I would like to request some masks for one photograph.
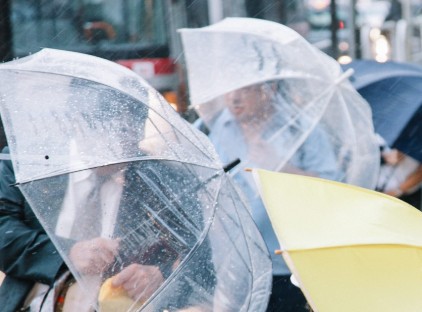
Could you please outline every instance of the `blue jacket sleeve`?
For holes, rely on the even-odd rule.
[[[53,244],[45,232],[20,191],[17,187],[12,185],[16,182],[11,161],[0,161],[0,270],[4,272],[9,277],[48,284],[52,284],[63,265],[63,261]]]

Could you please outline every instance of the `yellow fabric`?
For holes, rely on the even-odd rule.
[[[321,312],[403,312],[422,312],[422,212],[395,198],[376,192],[352,186],[316,178],[258,170],[252,170],[276,234],[284,247],[283,257],[298,281],[303,292],[314,310]]]
[[[131,311],[135,311],[142,305],[141,303],[134,305],[135,301],[130,298],[125,290],[121,287],[112,287],[112,278],[108,278],[101,286],[98,298],[99,308],[99,312],[110,312]]]
[[[422,213],[418,210],[404,202],[381,193],[345,184],[322,179],[282,173],[278,173],[262,170],[253,170],[254,177],[278,238],[283,247],[288,250],[310,248],[322,248],[349,245],[386,244],[402,244],[418,246],[422,246]]]
[[[314,310],[322,312],[405,312],[422,312],[422,248],[393,245],[367,245],[365,246],[339,247],[288,252],[293,264],[293,269],[304,293]]]

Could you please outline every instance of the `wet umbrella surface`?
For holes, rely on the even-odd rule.
[[[250,167],[313,176],[371,188],[375,187],[379,164],[379,153],[368,103],[356,92],[337,62],[314,47],[293,30],[278,23],[250,18],[228,18],[218,23],[204,28],[181,30],[188,72],[191,102],[209,131],[209,136],[223,162],[230,163],[238,158],[242,162],[229,172],[241,188],[252,207],[254,219],[272,255],[274,274],[278,275],[289,274],[286,265],[273,252],[280,247],[251,174],[243,169]]]
[[[245,167],[255,167],[273,170],[300,173],[372,188],[375,186],[379,157],[369,105],[356,91],[347,79],[350,73],[344,73],[337,62],[310,44],[292,29],[274,22],[249,18],[228,18],[218,23],[204,28],[181,30],[188,71],[191,100],[193,106],[209,129],[211,140],[214,135],[224,139],[212,140],[224,162],[229,162],[242,155],[238,173]],[[227,138],[230,127],[234,137],[243,139],[242,145],[233,138]]]
[[[352,77],[350,77],[353,84],[359,92],[368,102],[371,106],[375,129],[385,140],[390,147],[396,148],[415,159],[422,162],[422,95],[420,91],[422,87],[422,67],[413,64],[394,62],[379,63],[371,60],[359,60],[343,66],[346,69],[351,68],[355,71]]]
[[[267,303],[271,279],[271,265],[268,253],[247,209],[239,198],[208,139],[182,119],[161,96],[136,74],[112,62],[86,55],[56,50],[44,49],[34,55],[0,65],[0,86],[1,114],[10,148],[18,186],[23,193],[76,279],[81,285],[90,303],[103,311],[123,311],[197,308],[201,311],[263,311]],[[123,275],[133,284],[133,288],[118,291],[110,286],[115,278]],[[83,263],[83,254],[79,250],[89,250],[99,255],[96,263]]]

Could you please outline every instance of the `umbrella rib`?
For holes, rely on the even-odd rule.
[[[182,222],[186,220],[189,221],[190,227],[189,225],[189,230],[193,233],[198,232],[199,229],[197,228],[189,217],[187,213],[183,213],[183,209],[179,209],[179,210],[173,207],[173,202],[177,202],[177,203],[179,207],[181,203],[178,203],[176,198],[169,200],[158,187],[158,186],[153,183],[151,179],[140,171],[141,170],[136,170],[136,172],[155,192],[164,203],[173,213],[177,218],[178,220]]]
[[[336,87],[338,83],[335,82],[333,86],[332,87],[327,89],[322,92],[315,98],[309,102],[306,106],[306,107],[299,109],[298,107],[296,117],[293,119],[296,120],[300,117],[303,112],[309,112],[314,107],[310,105],[313,104],[317,102],[333,89],[335,90],[335,85]],[[314,125],[311,128],[313,129],[320,119],[321,119],[322,115],[327,107],[328,103],[327,102],[323,108],[319,110],[318,119],[317,121],[314,121]],[[270,137],[268,141],[272,142],[284,128],[282,128],[279,130]],[[343,76],[338,77],[339,83],[341,82],[340,78],[344,79]],[[300,112],[301,114],[298,113]]]
[[[151,179],[139,170],[136,170],[137,174],[145,181],[149,181],[148,185],[154,189],[156,193],[160,195],[159,197],[164,201],[167,207],[173,207],[173,202],[177,202],[181,195],[185,195],[187,193],[183,193],[171,200],[169,200],[157,186],[153,183]],[[180,213],[184,210],[176,210],[172,209],[175,215],[182,215],[182,217],[178,216],[179,221],[184,221],[185,219],[189,221],[192,225],[191,232],[199,232],[199,229],[195,225],[195,223],[190,219],[188,214],[184,213]],[[221,172],[218,172],[213,175],[204,181],[198,183],[194,189],[189,191],[189,193],[194,193],[202,187],[206,185],[211,181],[221,175]],[[154,215],[157,213],[151,211]],[[176,203],[180,206],[180,202]]]
[[[25,180],[19,181],[12,185],[20,185],[36,181],[54,177],[82,171],[87,170],[91,170],[97,168],[105,167],[111,165],[128,163],[138,161],[149,161],[153,160],[166,161],[172,161],[189,165],[192,165],[205,168],[217,170],[222,169],[220,168],[211,166],[197,163],[193,162],[183,161],[179,159],[175,159],[163,157],[149,156],[142,156],[140,157],[135,157],[112,162],[108,162],[107,164],[90,166],[84,168],[76,169],[71,169],[70,168],[71,172],[67,171],[66,172],[58,171],[53,171],[47,175],[35,177]]]
[[[237,221],[233,219],[233,217],[223,210],[218,210],[221,211],[226,214],[224,215],[227,217],[234,223],[238,224],[241,229],[243,230],[242,233],[245,233],[242,226],[242,222],[235,222]],[[237,252],[238,250],[238,254],[242,254],[239,251],[238,247],[237,249],[237,244],[230,238],[230,234],[229,237],[228,235],[229,238],[233,244],[233,245]],[[239,216],[237,209],[238,208],[235,208],[236,214],[238,217],[238,221],[242,220],[241,219]],[[227,233],[228,233],[232,232],[222,223]],[[234,201],[232,197],[231,198],[232,203],[233,201],[233,206],[236,207],[236,203]],[[246,267],[248,267],[247,263],[245,262],[242,257],[240,257],[241,261],[242,259]],[[221,192],[220,190],[217,195],[217,198]],[[250,254],[248,251],[249,257],[249,259],[251,259]],[[263,251],[260,247],[260,246],[257,245],[257,247],[258,247]],[[245,238],[245,242],[247,241]],[[247,250],[249,251],[249,247]],[[250,272],[252,271],[250,270],[249,270]],[[220,189],[221,191],[221,186]]]
[[[189,191],[189,193],[195,193],[203,186],[207,185],[213,180],[221,175],[221,170],[210,177],[203,181],[198,181],[201,183],[197,183],[195,188]],[[191,232],[199,232],[199,230],[191,219],[188,214],[184,213],[180,213],[184,210],[178,211],[172,209],[175,215],[182,215],[182,217],[178,217],[179,221],[184,221],[185,219],[191,223],[192,227]],[[148,185],[154,188],[155,192],[158,194],[162,194],[162,192],[151,180],[151,179],[144,174],[139,170],[137,170],[138,175],[146,181],[149,181]],[[177,201],[182,195],[186,195],[186,192],[181,194],[177,197],[170,201],[165,195],[159,197],[166,203],[168,207],[172,207],[173,205],[172,203]],[[207,189],[208,195],[212,195]],[[182,164],[186,167],[186,163]],[[194,177],[195,175],[191,172]],[[216,196],[218,197],[219,192]],[[180,203],[177,204],[180,206]],[[215,200],[212,202],[216,202]]]
[[[202,149],[197,146],[185,136],[184,137],[189,140],[188,141],[194,145],[205,157],[212,160],[214,158],[210,157],[207,153],[205,153],[206,148]],[[162,135],[163,139],[171,149],[175,154],[175,155],[179,156],[176,150],[172,148],[171,148],[172,144],[168,144],[168,138],[165,137],[167,136],[163,136]],[[161,134],[161,131],[160,133],[159,128],[156,124],[151,118],[150,120],[151,122],[157,131],[157,132]],[[178,136],[176,134],[175,136],[180,144],[180,140]],[[188,128],[193,132],[191,127],[186,127]],[[178,128],[172,127],[172,129],[176,129]],[[197,141],[201,143],[201,140],[199,140]],[[203,148],[205,146],[201,144]],[[161,115],[160,117],[164,119]],[[183,133],[179,131],[178,133]],[[197,136],[194,137],[198,138]]]
[[[304,75],[306,78],[313,79],[319,81],[325,81],[319,76],[311,75],[305,72],[288,72],[287,75],[284,71],[283,74],[274,75],[273,80],[280,79],[280,80],[291,79],[303,79]],[[227,88],[223,91],[216,94],[208,95],[204,97],[199,100],[195,99],[190,100],[196,102],[189,104],[189,109],[196,109],[193,107],[202,105],[219,97],[229,92],[236,90],[243,86],[238,86],[235,88]],[[265,77],[263,78],[254,80],[254,84],[258,84],[260,83],[267,82],[269,78]]]
[[[165,280],[165,281],[147,301],[146,300],[145,306],[147,306],[158,294],[161,290],[162,290],[176,278],[177,273],[181,271],[187,264],[189,260],[193,257],[195,252],[203,245],[208,234],[210,230],[211,226],[214,222],[215,217],[216,213],[216,206],[214,205],[213,213],[206,227],[199,238],[197,242],[192,248],[185,258],[177,267],[172,273],[169,278]],[[215,175],[208,180],[210,180],[218,176],[217,174]],[[217,203],[217,201],[213,202]]]
[[[248,254],[250,263],[252,263],[252,255],[251,257],[249,246],[248,246],[246,237],[244,236],[247,247],[246,249]],[[240,221],[241,219],[238,212],[236,204],[234,202],[232,196],[231,199],[233,202],[233,207],[235,207],[235,210],[238,217],[238,220]],[[244,257],[239,257],[247,268],[249,272],[253,272],[252,271],[247,264],[243,258]],[[254,288],[253,284],[254,285],[256,281],[252,277],[252,284],[250,290],[250,292],[251,294]],[[245,231],[242,225],[242,222],[239,222],[239,224],[240,227],[242,231],[242,233],[245,233]],[[248,308],[251,304],[251,297],[249,297]],[[234,245],[237,251],[237,244],[234,244],[233,242],[233,247]],[[261,247],[259,246],[257,245],[257,247]],[[253,273],[252,276],[254,277]]]
[[[200,248],[204,244],[205,238],[208,233],[210,229],[211,223],[213,225],[216,214],[217,209],[215,208],[212,218],[202,236],[198,241],[198,242],[191,250],[188,255],[183,261],[176,269],[173,273],[171,277],[158,289],[155,295],[149,299],[147,303],[151,302],[155,296],[156,297],[159,290],[164,288],[168,284],[175,278],[177,272],[181,271],[186,264],[189,260],[189,259],[193,257],[195,251]],[[248,268],[249,272],[253,272],[249,268],[243,257],[239,257],[243,262],[246,268]],[[238,250],[237,245],[232,239],[231,241],[235,249]],[[226,213],[226,216],[236,223],[231,216]],[[243,231],[242,233],[245,233],[240,221],[238,223]],[[250,261],[251,257],[248,247],[247,249]],[[238,220],[241,220],[238,214],[237,208],[235,209],[238,216]],[[216,196],[217,199],[221,191],[220,192],[219,191]],[[249,307],[251,303],[249,299],[248,305]],[[258,247],[262,250],[259,245],[255,245]],[[256,283],[253,279],[252,284]],[[227,233],[231,231],[227,231],[227,227],[226,229]],[[220,191],[221,190],[221,185],[220,183]],[[242,254],[239,251],[238,254]],[[230,199],[233,201],[233,198]],[[217,203],[217,200],[214,202]],[[253,285],[251,290],[252,292]],[[245,242],[247,241],[245,238]]]

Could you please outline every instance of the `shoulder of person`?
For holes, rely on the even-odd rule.
[[[2,159],[0,163],[1,164],[0,169],[3,175],[5,174],[5,170],[8,173],[12,173],[14,176],[14,171],[11,160],[9,159]],[[10,153],[9,147],[7,146],[5,146],[0,153],[9,155]]]

